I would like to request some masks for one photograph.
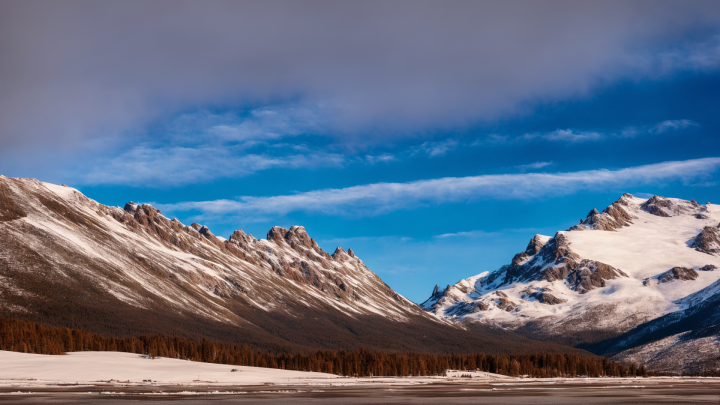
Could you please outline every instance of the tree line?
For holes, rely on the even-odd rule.
[[[186,339],[161,335],[133,337],[108,337],[77,329],[47,327],[38,323],[0,317],[0,350],[28,353],[58,355],[75,351],[117,351],[212,363],[328,373],[346,376],[366,377],[371,376],[442,376],[446,370],[478,370],[512,376],[544,377],[609,376],[615,377],[646,376],[647,372],[644,367],[628,367],[601,357],[584,357],[576,354],[550,353],[538,353],[507,355],[498,355],[481,353],[458,354],[390,353],[364,350],[346,351],[319,351],[310,354],[296,353],[273,354],[250,348],[246,345],[215,341]]]

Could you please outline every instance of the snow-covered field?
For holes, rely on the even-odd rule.
[[[239,403],[347,404],[413,403],[422,404],[455,403],[459,404],[494,403],[576,404],[579,397],[585,403],[715,403],[720,400],[720,378],[550,378],[546,379],[516,378],[478,371],[448,370],[446,377],[384,377],[348,378],[328,374],[202,363],[163,358],[149,359],[135,354],[112,352],[79,352],[58,356],[28,354],[0,351],[0,400],[4,403],[32,404],[37,403],[109,403],[142,402],[165,403],[181,400],[189,404],[204,404],[211,400]]]
[[[222,365],[167,358],[150,359],[137,354],[116,352],[73,352],[66,355],[42,355],[0,351],[0,385],[21,381],[32,381],[52,383],[70,383],[89,384],[108,381],[133,383],[154,382],[172,384],[180,384],[217,383],[243,385],[254,385],[267,383],[284,384],[292,384],[314,382],[327,382],[341,377],[331,374],[273,369],[268,368]]]

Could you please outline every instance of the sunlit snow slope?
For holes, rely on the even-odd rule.
[[[720,206],[668,198],[639,199],[626,194],[601,213],[594,209],[579,225],[551,237],[536,235],[525,250],[514,257],[512,263],[492,272],[485,272],[442,289],[437,288],[422,307],[444,319],[492,323],[540,337],[572,344],[596,343],[612,338],[665,315],[698,307],[717,294],[720,289],[712,287],[720,278]],[[605,344],[601,352],[622,351],[633,345],[620,345],[616,342],[614,346]]]

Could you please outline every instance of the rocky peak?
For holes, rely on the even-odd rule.
[[[528,255],[533,256],[539,252],[541,248],[545,245],[544,237],[538,234],[536,234],[531,240],[528,244],[526,249],[524,253]]]
[[[203,225],[198,231],[200,234],[208,238],[213,238],[215,237],[210,231],[208,227]]]
[[[550,282],[565,280],[570,288],[580,293],[584,293],[598,287],[605,287],[605,280],[628,276],[624,272],[606,264],[591,260],[583,260],[570,249],[570,244],[566,236],[559,231],[554,237],[549,240],[538,250],[537,254],[528,260],[525,251],[515,256],[511,265],[505,266],[498,272],[488,278],[487,282],[491,283],[499,277],[504,276],[498,286],[508,285],[514,282],[525,282],[535,280],[545,280]]]
[[[317,245],[313,239],[309,237],[304,227],[300,226],[292,226],[289,231],[285,234],[285,238],[288,243],[292,245],[293,242],[299,245],[309,248],[313,248],[317,246]]]
[[[333,254],[331,255],[332,259],[343,262],[356,258],[357,257],[354,255],[354,251],[351,255],[352,250],[350,248],[348,252],[347,252],[341,247],[337,247]]]
[[[240,246],[248,246],[257,240],[251,235],[245,234],[243,229],[236,230],[230,237],[229,241],[234,244]]]
[[[352,249],[348,249],[348,252],[347,252],[349,256],[355,258],[355,255]]]
[[[628,206],[632,205],[632,200],[633,202],[634,196],[631,194],[627,193],[623,193],[622,196],[615,202],[617,203],[624,206]]]
[[[331,256],[333,259],[338,260],[348,257],[347,253],[343,248],[338,246],[334,252]]]
[[[277,226],[273,226],[269,232],[268,232],[266,237],[268,241],[273,241],[277,244],[280,244],[285,241],[285,236],[288,232],[288,230],[284,228]]]
[[[562,259],[573,258],[576,256],[570,249],[570,243],[565,235],[559,232],[557,232],[555,236],[547,242],[539,252],[547,262],[558,262]]]
[[[671,200],[667,198],[654,195],[654,196],[640,205],[640,208],[646,212],[661,217],[670,217],[674,215],[678,210]]]
[[[126,203],[124,207],[124,210],[130,214],[133,215],[139,210],[140,206],[140,205],[131,201],[127,203]]]
[[[624,194],[621,198],[614,202],[600,213],[597,209],[592,209],[585,219],[580,221],[578,225],[574,226],[569,229],[571,231],[593,229],[607,231],[614,231],[632,223],[630,214],[623,208],[629,206],[632,196],[628,194]]]

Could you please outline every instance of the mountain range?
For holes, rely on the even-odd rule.
[[[647,199],[625,194],[601,212],[594,209],[574,227],[551,236],[533,235],[526,248],[498,270],[483,272],[442,288],[436,286],[427,300],[418,306],[394,291],[363,263],[352,249],[337,248],[332,254],[323,251],[302,226],[273,227],[262,240],[237,229],[228,239],[213,234],[208,227],[167,218],[152,205],[129,202],[122,207],[109,207],[90,199],[74,188],[34,180],[0,176],[0,316],[88,330],[110,336],[133,336],[154,333],[193,338],[205,337],[275,351],[344,350],[365,349],[433,353],[470,353],[570,352],[602,355],[621,362],[641,364],[658,371],[696,373],[720,370],[720,206],[657,196]]]
[[[544,343],[486,325],[459,326],[430,314],[389,288],[351,249],[338,248],[331,254],[324,252],[302,227],[273,227],[262,240],[238,230],[226,239],[215,235],[205,226],[195,223],[188,225],[166,217],[151,205],[130,202],[119,208],[97,203],[73,188],[27,179],[0,177],[0,315],[57,326],[83,329],[110,336],[135,336],[154,333],[193,338],[209,338],[236,343],[244,343],[267,351],[352,350],[361,348],[422,353],[568,351],[564,346]]]

